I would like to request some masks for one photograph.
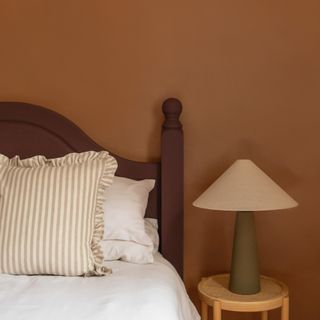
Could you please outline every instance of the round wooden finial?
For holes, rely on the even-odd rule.
[[[174,98],[170,98],[165,100],[162,106],[162,109],[165,116],[165,121],[163,125],[163,127],[168,128],[180,128],[183,126],[182,125],[179,120],[180,115],[182,111],[182,105],[180,101],[178,99]]]

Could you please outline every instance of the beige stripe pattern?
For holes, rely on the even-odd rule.
[[[15,274],[46,274],[72,276],[83,275],[102,275],[109,271],[102,266],[103,260],[103,253],[99,243],[103,236],[104,227],[103,214],[103,203],[105,199],[105,190],[112,182],[117,166],[116,160],[106,151],[96,152],[91,151],[80,153],[72,153],[60,158],[52,159],[46,159],[43,155],[21,160],[18,156],[10,159],[0,153],[0,273]]]

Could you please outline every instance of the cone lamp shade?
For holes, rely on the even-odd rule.
[[[293,199],[267,175],[250,160],[244,159],[236,161],[205,191],[194,201],[193,205],[200,208],[212,210],[225,211],[237,211],[234,238],[230,279],[229,288],[232,292],[240,294],[253,294],[260,291],[260,280],[254,220],[254,211],[268,211],[292,208],[299,204]]]

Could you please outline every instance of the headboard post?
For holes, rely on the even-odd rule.
[[[162,108],[165,118],[162,128],[161,155],[161,225],[166,227],[160,229],[161,235],[161,251],[165,258],[170,260],[182,278],[183,276],[183,218],[184,214],[183,207],[183,136],[182,123],[178,120],[182,111],[182,106],[179,100],[172,98],[168,98],[163,104]]]

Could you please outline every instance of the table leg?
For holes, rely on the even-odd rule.
[[[281,320],[289,320],[289,297],[285,297],[283,300],[283,304],[281,310]]]
[[[202,300],[201,305],[201,320],[208,320],[208,305],[204,302]]]
[[[214,301],[213,312],[213,319],[216,320],[221,320],[221,303],[218,301]]]
[[[268,320],[268,311],[263,311],[261,315],[261,320]]]

